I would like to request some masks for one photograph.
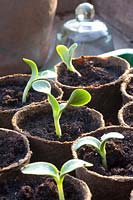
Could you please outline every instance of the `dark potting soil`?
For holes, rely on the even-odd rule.
[[[65,64],[62,64],[60,67],[60,74],[58,78],[58,81],[63,84],[65,85],[76,86],[87,86],[92,85],[96,87],[97,86],[104,84],[109,83],[118,79],[119,76],[121,75],[119,70],[116,72],[115,66],[110,66],[112,65],[103,68],[103,66],[99,63],[95,64],[93,61],[89,60],[84,57],[82,57],[82,61],[80,62],[73,60],[73,64],[74,66],[81,75],[81,77],[80,77],[75,73],[73,73],[68,70],[67,69]]]
[[[132,176],[133,176],[133,134],[130,133],[132,132],[126,131],[125,133],[125,130],[122,134],[126,137],[122,140],[118,140],[118,139],[108,141],[106,147],[107,153],[107,157],[108,169],[106,169],[102,166],[101,161],[101,159],[98,153],[92,148],[85,146],[81,147],[78,151],[78,158],[82,159],[91,163],[93,163],[93,167],[90,167],[89,170],[94,171],[100,174],[109,176],[113,175]]]
[[[27,105],[33,102],[37,102],[42,101],[47,99],[47,96],[45,94],[39,93],[31,89],[27,97],[27,102],[24,104],[22,104],[22,97],[24,89],[24,88],[26,84],[22,86],[23,85],[14,85],[10,84],[4,87],[2,86],[0,86],[0,109],[2,110],[11,109],[15,109],[25,106],[23,105]],[[53,88],[52,90],[52,94],[56,97],[58,96],[56,89]]]
[[[26,154],[27,150],[24,144],[24,142],[22,138],[23,137],[17,136],[13,136],[7,137],[3,134],[4,135],[0,135],[0,168],[5,167],[11,164],[20,161],[18,160],[24,158],[24,157]]]
[[[24,177],[19,175],[12,179],[11,178],[7,180],[1,181],[0,182],[0,200],[58,200],[58,194],[57,187],[53,179],[48,177],[32,176],[32,178],[29,176],[22,178]],[[64,190],[65,198],[67,200],[81,200],[82,198],[80,192],[76,190],[73,184],[69,182],[64,180],[63,186]]]
[[[126,110],[125,114],[124,115],[124,122],[131,127],[133,127],[133,107],[131,108]]]
[[[133,96],[133,79],[131,79],[131,80],[127,86],[127,89],[126,90],[128,94]]]
[[[100,127],[100,121],[99,123],[97,119],[96,121],[94,115],[92,118],[92,114],[87,108],[87,111],[85,107],[80,107],[82,108],[73,109],[69,109],[64,112],[61,117],[60,122],[62,132],[62,136],[60,139],[56,136],[54,124],[52,114],[52,110],[51,113],[42,113],[36,116],[30,117],[30,119],[28,115],[27,119],[25,116],[25,125],[24,123],[19,126],[24,130],[28,131],[31,135],[36,136],[50,140],[61,141],[61,142],[66,141],[72,141],[74,140],[83,133],[89,132],[93,130],[95,130]],[[28,124],[27,122],[28,120]]]

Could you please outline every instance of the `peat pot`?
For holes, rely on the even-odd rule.
[[[127,103],[123,106],[122,107],[119,111],[118,114],[119,123],[123,126],[124,126],[128,127],[133,128],[133,101],[131,101]]]
[[[31,155],[31,152],[29,146],[29,142],[25,136],[15,131],[7,129],[4,129],[0,128],[0,175],[6,172],[7,172],[18,169],[25,165],[29,163]]]
[[[41,200],[58,200],[58,197],[57,188],[52,178],[44,176],[26,175],[21,174],[20,171],[16,171],[15,173],[11,173],[0,177],[0,199],[13,200],[27,200],[32,199]],[[65,200],[91,200],[91,194],[86,184],[82,181],[69,175],[66,175],[63,183],[65,198]]]
[[[31,106],[26,106],[15,113],[12,120],[13,128],[18,131],[27,136],[30,142],[31,149],[33,153],[32,161],[45,161],[50,162],[54,164],[59,168],[68,160],[72,158],[71,149],[71,145],[74,140],[78,138],[81,134],[92,131],[104,126],[104,122],[102,114],[101,114],[93,109],[90,109],[85,106],[79,107],[68,107],[63,113],[61,117],[60,121],[62,132],[61,138],[57,138],[55,131],[51,107],[48,103],[44,102],[37,105],[32,104]]]
[[[102,166],[101,161],[99,154],[94,151],[94,149],[87,146],[83,146],[77,150],[77,153],[74,149],[74,145],[78,143],[78,139],[75,141],[72,147],[73,154],[74,158],[79,158],[87,161],[91,163],[93,163],[93,167],[87,169],[82,167],[83,168],[76,169],[76,176],[80,179],[85,181],[89,187],[93,197],[92,199],[95,200],[129,200],[130,196],[130,193],[133,187],[133,144],[133,129],[125,127],[117,126],[109,126],[92,132],[89,135],[93,136],[99,139],[100,139],[103,134],[106,134],[110,132],[118,132],[124,135],[124,139],[119,140],[117,139],[109,140],[106,145],[107,156],[107,160],[108,168],[106,169]],[[83,135],[87,137],[87,134]]]
[[[121,91],[123,100],[123,104],[125,104],[130,101],[133,101],[133,74],[130,73],[122,83],[121,86]]]
[[[63,99],[68,99],[69,96],[72,91],[77,88],[83,88],[87,90],[91,93],[92,97],[92,99],[88,106],[93,108],[101,112],[102,113],[107,124],[116,124],[118,123],[117,114],[118,110],[121,108],[122,100],[120,90],[120,85],[121,83],[129,72],[130,67],[129,63],[125,60],[117,57],[112,56],[108,57],[92,56],[81,56],[83,57],[76,58],[72,60],[72,62],[77,71],[81,74],[81,78],[75,73],[68,71],[64,63],[60,63],[55,66],[55,70],[57,74],[56,82],[57,80],[57,82],[64,92]]]
[[[42,94],[37,92],[32,89],[29,92],[26,103],[22,103],[22,95],[25,87],[27,83],[30,78],[30,75],[24,74],[15,74],[13,75],[9,75],[1,77],[0,78],[0,123],[2,128],[7,128],[12,129],[11,120],[13,116],[13,114],[17,111],[22,107],[30,104],[34,102],[39,102],[48,100],[47,99],[47,95]],[[59,101],[62,97],[62,90],[58,88],[58,87],[55,83],[55,82],[48,80],[51,83],[52,93]]]

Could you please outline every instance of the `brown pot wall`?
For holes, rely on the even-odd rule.
[[[5,174],[0,177],[0,186],[5,188],[5,190],[4,191],[0,190],[0,198],[4,196],[6,200],[9,194],[12,200],[14,196],[14,200],[17,196],[19,191],[19,194],[22,190],[22,186],[23,187],[28,185],[31,190],[32,191],[27,191],[27,194],[34,195],[33,192],[36,193],[37,193],[37,189],[35,187],[41,186],[44,184],[46,177],[47,176],[45,176],[25,175],[21,173],[19,172],[21,171],[17,171],[9,174]],[[91,194],[89,189],[87,185],[83,181],[73,177],[69,175],[66,175],[63,183],[65,184],[62,184],[67,186],[64,186],[64,193],[71,199],[65,198],[68,200],[75,199],[70,197],[74,196],[73,194],[69,194],[69,188],[72,187],[74,192],[75,191],[76,191],[75,198],[77,200],[91,200]],[[40,194],[41,195],[45,194],[44,189],[41,189]],[[51,190],[54,190],[54,186],[53,189],[51,186]],[[70,193],[72,193],[72,190],[70,190]],[[22,200],[23,198],[21,197],[20,199]],[[9,190],[11,190],[10,193],[9,192]],[[29,197],[25,198],[28,199],[28,198]],[[53,196],[52,200],[54,198]],[[48,185],[47,188],[49,187]],[[15,188],[15,192],[14,190]],[[65,192],[66,190],[66,194]],[[32,200],[32,197],[31,198]]]
[[[133,96],[127,92],[128,85],[132,82],[133,82],[133,77],[132,70],[130,70],[130,73],[122,83],[121,86],[121,91],[123,102],[123,104],[125,104],[130,101],[133,101]]]
[[[86,182],[89,187],[93,197],[92,199],[95,200],[100,200],[98,199],[105,200],[129,200],[131,190],[133,187],[133,177],[117,175],[108,176],[102,175],[101,174],[94,171],[92,171],[86,168],[80,168],[76,170],[76,177]],[[118,126],[110,126],[108,127],[102,128],[93,132],[90,133],[92,134],[88,134],[95,137],[101,136],[100,137],[104,134],[111,132],[116,132],[123,133],[126,138],[126,131],[130,131],[131,134],[133,134],[133,130],[129,128]],[[79,157],[72,147],[72,150],[74,158],[75,158]],[[86,136],[87,136],[87,134],[83,135]],[[77,141],[76,139],[75,144]]]
[[[133,101],[131,101],[127,103],[123,106],[122,107],[119,111],[118,114],[118,118],[120,125],[131,128],[133,129]]]
[[[27,1],[23,0],[21,1],[11,0],[5,0],[1,2],[0,11],[0,75],[4,75],[16,73],[25,73],[29,72],[29,68],[23,64],[22,58],[25,57],[33,60],[39,65],[37,66],[42,66],[47,58],[50,40],[50,35],[52,27],[52,24],[57,4],[57,0],[37,0],[39,1],[33,0]]]
[[[36,127],[36,120],[34,116],[39,116],[41,122],[42,114],[43,114],[45,120],[45,116],[48,112],[50,116],[51,114],[51,108],[49,104],[46,103],[44,104],[33,105],[25,107],[17,112],[13,117],[12,122],[14,129],[17,130],[23,134],[27,136],[30,142],[31,149],[33,153],[32,161],[45,161],[50,162],[54,164],[58,167],[61,167],[62,164],[68,160],[72,158],[71,150],[71,146],[73,141],[63,141],[65,142],[58,141],[58,137],[57,139],[52,141],[52,140],[39,137],[40,136],[33,136],[29,129],[28,132],[25,127],[27,123],[31,123],[29,122],[33,120],[34,117],[34,128]],[[90,117],[91,121],[90,124],[93,120],[94,125],[93,130],[95,130],[100,127],[104,127],[104,121],[102,115],[98,112],[92,109],[86,108],[90,113]],[[40,129],[43,130],[43,131],[45,135],[45,126]],[[68,111],[74,109],[76,108],[70,107],[72,108],[68,108]]]
[[[122,82],[126,77],[129,72],[130,67],[128,62],[126,60],[116,57],[112,56],[108,57],[84,56],[85,59],[93,61],[95,66],[99,63],[104,67],[102,68],[112,66],[112,71],[113,71],[120,74],[117,80],[105,84],[101,84],[98,86],[89,85],[85,86],[82,86],[82,81],[79,86],[70,86],[59,82],[59,78],[61,73],[61,67],[62,63],[60,63],[55,66],[55,70],[57,74],[57,78],[56,80],[57,82],[64,92],[63,99],[67,100],[73,90],[77,88],[81,88],[85,89],[90,92],[90,93],[92,97],[91,102],[87,105],[90,107],[95,109],[99,111],[103,114],[105,121],[109,122],[107,121],[113,120],[111,121],[114,125],[118,123],[117,114],[122,105],[122,98],[120,90],[120,85]],[[78,63],[82,62],[82,57],[79,57],[72,60]]]

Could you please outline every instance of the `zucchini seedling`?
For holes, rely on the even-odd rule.
[[[23,92],[22,101],[23,104],[24,102],[25,104],[26,100],[28,93],[32,86],[32,82],[36,79],[38,78],[38,68],[35,62],[29,59],[23,58],[23,61],[29,65],[31,69],[32,73],[31,72],[31,76],[28,82],[27,83],[27,84]]]
[[[84,145],[91,146],[89,147],[94,147],[101,157],[103,167],[106,169],[107,169],[107,165],[106,152],[106,142],[110,139],[122,139],[125,137],[121,134],[116,132],[111,132],[106,134],[105,134],[101,137],[101,141],[96,138],[92,136],[86,136],[82,138],[80,138],[77,142],[72,145],[72,149],[75,151],[76,151],[81,147]]]
[[[66,174],[67,174],[80,167],[91,167],[92,165],[92,164],[82,160],[78,159],[71,159],[63,164],[60,170],[60,172],[56,167],[56,166],[50,163],[46,162],[37,162],[29,164],[22,168],[21,170],[23,174],[41,175],[47,175],[52,177],[55,181],[57,185],[58,190],[59,200],[65,200],[63,186],[63,182]]]
[[[37,79],[45,78],[48,79],[54,79],[56,77],[56,73],[50,70],[45,70],[40,72],[39,73],[38,68],[35,62],[29,59],[23,58],[23,61],[29,65],[31,69],[31,76],[28,82],[27,83],[27,84],[23,92],[22,101],[22,103],[25,103],[27,98],[28,93],[32,86],[32,82]]]
[[[72,63],[72,59],[74,52],[78,45],[76,44],[78,43],[76,43],[72,44],[68,49],[65,45],[58,45],[56,46],[56,50],[58,54],[62,60],[66,65],[68,70],[75,73],[79,76],[81,76],[81,75],[75,68]]]
[[[51,94],[51,86],[49,82],[44,80],[35,80],[32,84],[32,86],[35,91],[44,93],[48,95],[48,100],[52,108],[53,115],[55,128],[56,134],[59,138],[62,136],[61,128],[60,125],[59,121],[61,117],[62,113],[69,105],[76,106],[82,106],[90,102],[91,98],[91,97],[90,93],[83,89],[78,89],[74,90],[67,101],[60,104],[58,102],[55,97]]]

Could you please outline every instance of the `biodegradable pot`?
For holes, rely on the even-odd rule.
[[[133,163],[133,144],[132,146],[133,140],[133,129],[128,128],[119,126],[110,126],[91,132],[91,134],[90,135],[100,139],[100,137],[104,134],[111,132],[118,132],[124,135],[124,139],[120,140],[116,139],[108,141],[106,146],[107,152],[107,157],[108,169],[106,170],[102,167],[101,160],[100,156],[92,148],[86,146],[82,147],[76,152],[74,150],[72,145],[72,149],[74,158],[80,158],[88,161],[93,164],[93,168],[81,168],[76,170],[76,177],[80,178],[80,179],[85,181],[89,187],[93,197],[92,199],[95,200],[100,200],[98,199],[107,200],[129,200],[131,190],[133,187],[133,167],[132,169]],[[73,145],[78,142],[78,138],[74,143]],[[83,135],[86,136],[87,134]]]
[[[26,137],[23,135],[15,131],[7,129],[0,128],[0,175],[3,173],[14,170],[20,168],[26,164],[28,164],[30,160],[31,154],[30,148],[29,147],[29,143]]]
[[[70,107],[65,110],[62,115],[60,121],[62,131],[62,135],[61,139],[56,136],[51,107],[47,102],[36,105],[33,105],[25,107],[18,111],[13,117],[12,122],[14,129],[18,131],[27,136],[30,142],[31,149],[33,152],[33,156],[32,161],[45,161],[50,162],[54,164],[60,168],[63,163],[72,158],[71,149],[71,145],[74,140],[84,132],[90,132],[104,126],[104,122],[102,114],[101,114],[93,109],[90,109],[84,106],[80,107]]]
[[[133,74],[130,73],[122,83],[121,86],[121,91],[123,100],[123,104],[125,104],[130,101],[133,101]]]
[[[48,50],[50,45],[50,39],[52,26],[55,13],[57,4],[57,0],[41,0],[35,1],[37,0],[27,1],[5,0],[1,1],[0,12],[0,17],[1,21],[0,30],[0,75],[5,75],[17,73],[25,73],[29,72],[29,68],[24,63],[23,65],[22,57],[31,58],[29,59],[34,59],[38,66],[43,66],[48,54]]]
[[[131,102],[130,102],[126,104],[119,110],[118,114],[118,118],[121,125],[124,126],[128,127],[133,128],[133,101]]]
[[[0,177],[0,199],[8,199],[12,200],[16,199],[23,200],[35,199],[44,200],[58,200],[58,196],[57,189],[56,185],[52,178],[44,176],[26,175],[21,174],[20,171],[16,171],[15,173],[11,173],[7,175],[4,175]],[[82,181],[69,175],[66,175],[63,184],[64,188],[65,200],[91,200],[91,194],[87,185]]]
[[[30,104],[34,102],[38,102],[47,100],[47,95],[42,94],[37,92],[32,89],[30,90],[27,98],[27,102],[24,104],[22,104],[22,95],[25,87],[30,77],[30,75],[24,74],[13,74],[15,75],[10,75],[1,77],[0,80],[0,123],[2,128],[7,128],[12,129],[11,120],[13,116],[13,114],[17,111],[22,107],[26,105]],[[55,97],[60,100],[62,97],[62,90],[57,86],[55,82],[48,80],[51,84],[52,88],[52,92]]]
[[[90,56],[84,56],[77,58],[73,59],[73,64],[78,71],[80,72],[81,76],[80,78],[76,73],[73,73],[69,71],[68,71],[64,63],[60,63],[55,66],[55,70],[57,74],[57,76],[56,80],[64,92],[63,99],[67,99],[70,94],[74,89],[79,88],[83,88],[87,90],[91,93],[92,97],[92,99],[90,103],[89,102],[89,107],[91,107],[101,112],[104,116],[105,120],[107,123],[111,122],[111,124],[116,124],[118,123],[117,114],[118,111],[121,107],[122,103],[122,99],[120,91],[120,85],[121,83],[129,72],[130,67],[129,63],[125,60],[117,57],[112,56],[108,57]]]

